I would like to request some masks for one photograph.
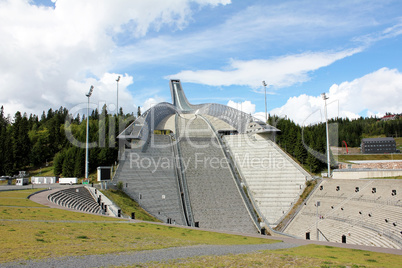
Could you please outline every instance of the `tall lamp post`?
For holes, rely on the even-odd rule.
[[[318,208],[320,205],[320,201],[317,201],[316,203],[317,211],[316,226],[317,237],[317,241],[319,241],[319,235],[318,222],[320,218],[318,212]]]
[[[265,81],[262,81],[262,85],[264,86],[265,98],[265,122],[266,124],[268,120],[267,111],[267,104],[266,91],[266,87],[267,85]]]
[[[118,76],[117,80],[116,78],[117,86],[117,113],[115,114],[119,115],[119,111],[118,96],[118,85],[120,80],[120,76]]]
[[[86,95],[87,98],[88,96],[87,113],[87,117],[86,134],[86,157],[85,164],[86,162],[85,169],[85,177],[87,180],[89,176],[88,173],[88,162],[89,164],[88,157],[88,149],[89,131],[89,103],[91,95],[92,95],[93,89],[94,88],[92,84],[89,91]]]
[[[327,152],[327,157],[328,173],[328,177],[332,176],[331,175],[330,168],[330,156],[329,139],[329,131],[328,127],[327,110],[327,104],[326,100],[330,97],[327,97],[325,93],[322,93],[321,95],[325,103],[325,111],[326,129],[326,134]]]

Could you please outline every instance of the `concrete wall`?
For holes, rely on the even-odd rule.
[[[371,178],[392,177],[398,176],[402,176],[402,169],[397,169],[399,170],[334,170],[333,173],[333,178],[336,179],[354,179]]]

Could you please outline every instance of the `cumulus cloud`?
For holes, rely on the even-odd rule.
[[[198,83],[213,86],[229,86],[234,85],[249,86],[253,88],[257,88],[261,86],[261,81],[265,80],[268,86],[279,88],[301,83],[309,80],[309,73],[320,68],[330,65],[336,61],[352,55],[361,51],[360,47],[355,49],[345,50],[337,52],[310,52],[285,56],[264,60],[252,60],[248,61],[232,60],[230,64],[221,70],[200,70],[194,71],[188,70],[182,71],[176,74],[167,76],[167,78],[179,78],[184,82]]]
[[[227,106],[234,108],[246,113],[250,114],[254,114],[256,105],[247,100],[242,102],[235,102],[231,100],[229,100],[227,104]]]
[[[116,79],[119,75],[115,73],[106,73],[98,79],[92,78],[85,79],[83,82],[79,82],[72,79],[68,80],[66,87],[68,92],[64,93],[63,102],[72,104],[68,108],[78,107],[82,106],[82,103],[87,101],[85,95],[89,90],[90,86],[93,85],[94,89],[90,101],[94,107],[97,107],[100,111],[105,103],[108,109],[108,113],[116,113],[117,99],[117,84]],[[119,87],[119,107],[123,107],[123,112],[134,111],[136,107],[136,103],[139,100],[135,100],[127,89],[127,87],[133,84],[133,77],[127,74],[124,75],[120,75]],[[56,92],[56,93],[48,97],[49,102],[56,104],[61,102],[57,98],[61,94]]]
[[[123,34],[134,38],[143,36],[150,30],[157,31],[164,26],[176,29],[183,29],[191,18],[192,12],[190,6],[195,3],[200,6],[226,4],[231,2],[227,0],[185,0],[163,1],[154,0],[140,1],[122,0],[118,1],[76,0],[57,0],[54,7],[38,6],[27,0],[6,0],[0,2],[0,35],[3,39],[0,43],[0,83],[1,87],[0,102],[5,108],[6,113],[13,114],[18,110],[37,114],[50,107],[57,108],[62,105],[68,108],[83,100],[86,96],[81,97],[87,89],[89,84],[98,85],[99,92],[110,83],[105,81],[116,63],[111,56],[114,50],[119,46],[120,38]],[[123,79],[121,84],[124,95]]]
[[[139,109],[141,109],[141,113],[143,113],[150,108],[156,105],[161,102],[164,102],[165,100],[164,98],[160,97],[156,96],[158,97],[152,98],[148,98],[148,99],[144,101],[144,105]]]
[[[401,108],[400,101],[402,98],[402,73],[395,69],[381,68],[381,69],[349,82],[344,82],[339,85],[335,84],[331,86],[327,95],[328,113],[328,117],[340,117],[357,118],[361,116],[370,116],[374,115],[381,116],[387,112],[396,113],[401,113]],[[305,125],[313,123],[322,122],[324,118],[324,102],[321,96],[311,96],[304,94],[289,98],[285,105],[270,111],[271,114],[286,116],[297,123]]]

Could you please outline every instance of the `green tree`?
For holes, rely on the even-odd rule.
[[[61,175],[63,170],[63,164],[65,156],[65,151],[63,150],[55,154],[53,165],[54,167],[54,174],[57,176]]]
[[[301,163],[305,163],[306,161],[307,156],[307,152],[303,145],[302,140],[301,133],[299,132],[298,131],[296,139],[296,143],[294,147],[294,155],[297,160]]]
[[[30,141],[28,135],[28,120],[25,115],[23,117],[19,111],[15,113],[13,128],[13,142],[12,144],[13,148],[14,168],[17,170],[23,168],[29,164],[30,148]]]
[[[75,159],[74,172],[74,177],[84,177],[85,169],[85,149],[83,149],[77,148],[76,151]]]
[[[75,148],[77,147],[71,147],[66,151],[65,156],[63,161],[62,170],[62,175],[65,177],[72,177],[74,176],[75,162],[75,154],[76,156]]]

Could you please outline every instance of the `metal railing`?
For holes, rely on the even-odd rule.
[[[320,229],[317,228],[317,230],[322,236],[323,237],[324,237],[327,242],[331,242],[329,240]]]
[[[182,161],[180,146],[180,139],[179,135],[180,131],[178,119],[178,118],[177,114],[175,117],[175,122],[176,132],[175,134],[176,142],[173,142],[175,152],[178,162],[177,164],[176,162],[176,167],[179,180],[179,185],[181,188],[181,198],[185,212],[187,222],[188,226],[195,226],[194,220],[192,212],[191,203],[189,198],[189,194],[184,168]]]

